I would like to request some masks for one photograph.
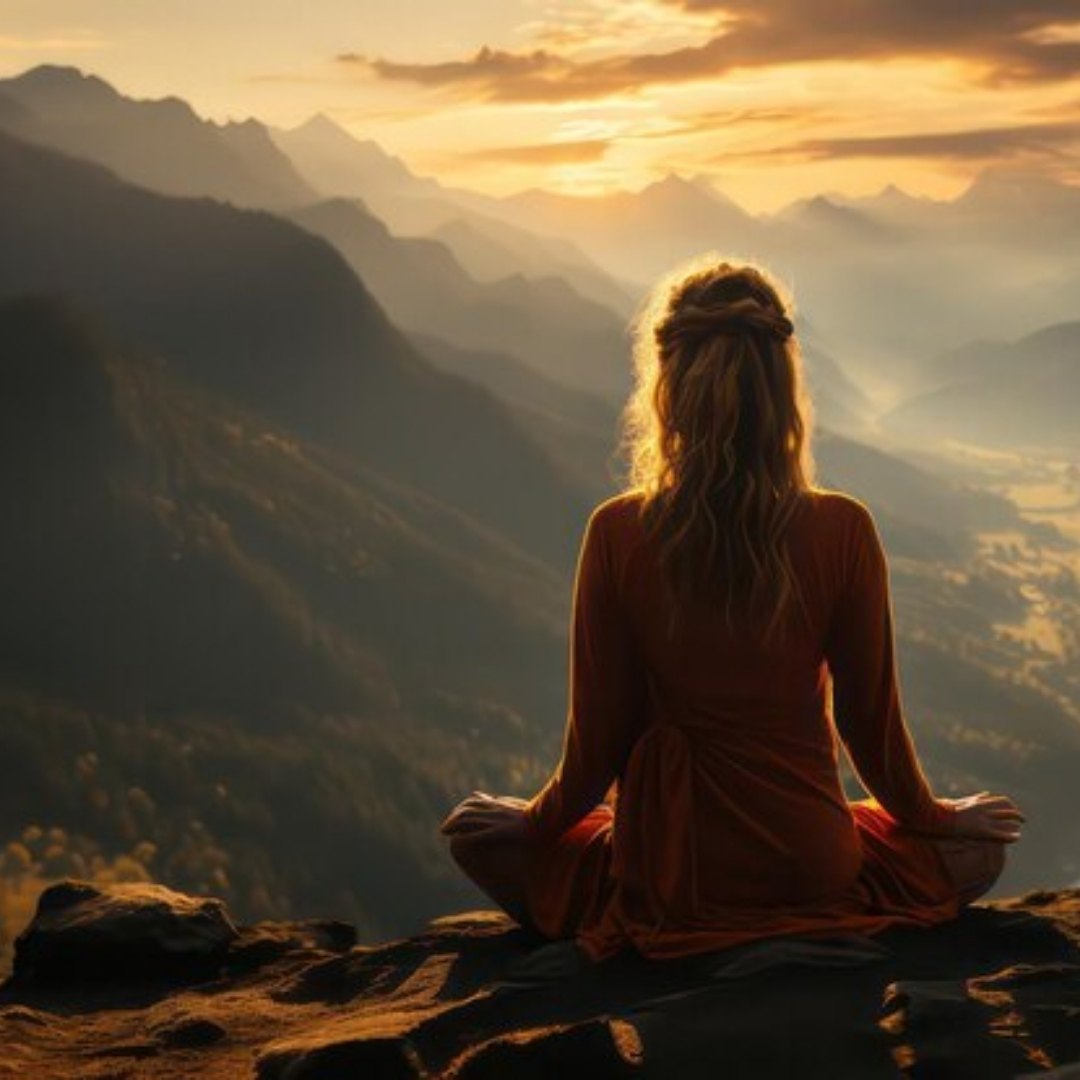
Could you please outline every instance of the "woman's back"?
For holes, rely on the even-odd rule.
[[[553,840],[588,812],[615,778],[618,783],[610,852],[617,896],[595,948],[620,925],[645,952],[675,948],[692,926],[729,928],[740,913],[789,912],[844,898],[860,874],[864,853],[857,822],[840,784],[837,743],[830,714],[830,671],[836,678],[835,718],[861,777],[899,827],[931,831],[945,828],[951,811],[935,801],[920,769],[901,712],[896,679],[887,568],[875,525],[864,503],[844,493],[811,489],[790,522],[788,544],[804,603],[785,638],[766,647],[756,635],[730,630],[715,602],[681,606],[674,632],[658,554],[640,519],[640,495],[627,492],[601,503],[589,520],[576,575],[569,728],[561,767],[525,812],[537,840]]]
[[[796,619],[789,638],[766,648],[752,634],[729,630],[715,604],[682,611],[673,633],[667,633],[667,601],[655,553],[646,541],[637,514],[638,498],[621,496],[602,510],[619,592],[634,633],[648,689],[644,696],[643,725],[672,726],[688,753],[693,807],[686,844],[697,849],[687,856],[709,868],[697,900],[726,903],[793,902],[833,892],[847,885],[858,872],[860,857],[856,833],[839,780],[836,746],[828,714],[828,684],[824,653],[829,620],[845,576],[842,560],[852,537],[857,507],[846,495],[825,493],[808,497],[792,525],[792,559],[810,619]],[[664,823],[652,822],[658,836],[665,835]],[[669,799],[660,801],[660,811],[675,804]]]

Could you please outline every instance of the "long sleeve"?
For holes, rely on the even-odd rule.
[[[955,810],[936,800],[923,772],[903,714],[896,666],[893,617],[887,562],[878,530],[869,510],[860,503],[848,563],[848,574],[836,607],[826,645],[826,660],[833,678],[833,708],[835,725],[861,783],[898,824],[917,831],[939,835],[951,832]]]
[[[617,594],[608,544],[598,507],[590,516],[580,550],[575,575],[570,633],[568,710],[561,759],[549,780],[526,806],[525,817],[534,839],[553,839],[572,826],[602,801],[613,781],[619,776],[638,733],[645,692],[644,674],[629,623]]]

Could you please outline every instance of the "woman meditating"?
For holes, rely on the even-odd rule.
[[[947,920],[993,885],[1025,818],[1010,797],[984,791],[964,798],[935,797],[920,765],[903,713],[898,685],[888,568],[875,520],[859,498],[814,484],[800,354],[783,288],[768,272],[750,265],[730,265],[711,256],[661,280],[635,324],[636,387],[623,416],[631,466],[630,487],[598,505],[587,520],[576,571],[570,639],[569,706],[561,761],[543,788],[530,800],[476,792],[457,806],[441,824],[456,862],[506,913],[551,939],[570,938],[593,961],[630,947],[656,959],[703,952],[775,935],[871,934],[897,923],[929,925]],[[849,803],[839,778],[837,734],[869,797]]]

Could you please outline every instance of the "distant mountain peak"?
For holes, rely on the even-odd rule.
[[[330,137],[347,139],[351,141],[357,141],[351,133],[336,121],[323,112],[318,112],[292,130],[310,135],[315,135],[325,138]]]
[[[264,125],[259,121],[253,117],[249,117],[240,120],[232,119],[228,119],[222,122],[211,121],[216,127],[237,130],[258,131],[265,132]]]
[[[714,192],[712,188],[701,182],[700,178],[687,177],[675,172],[670,172],[660,179],[647,184],[638,194],[652,193],[668,193],[678,196],[683,196],[690,192],[712,196]]]
[[[715,200],[742,210],[742,206],[726,192],[714,176],[704,173],[696,173],[688,178],[687,182]]]
[[[717,187],[711,179],[701,174],[686,176],[671,171],[661,179],[648,184],[637,192],[638,196],[647,200],[686,204],[696,201],[706,200],[714,205],[723,206],[739,214],[749,216],[745,210],[734,200]]]
[[[180,117],[201,122],[191,105],[181,97],[171,94],[155,99],[138,99],[122,93],[100,76],[84,72],[73,65],[40,64],[8,79],[0,80],[0,86],[25,103],[36,103],[44,114],[50,107],[75,108],[91,103],[102,109],[156,110],[158,116]]]
[[[839,197],[822,193],[796,200],[777,211],[774,217],[782,221],[796,221],[815,222],[823,224],[841,224],[847,226],[869,227],[870,223],[860,211],[840,201]]]
[[[1080,187],[1065,183],[1034,168],[1020,164],[1002,162],[986,166],[977,173],[969,185],[954,201],[957,206],[972,206],[987,201],[999,202],[1003,200],[1036,204],[1041,204],[1052,200],[1080,198]]]
[[[354,155],[360,153],[369,162],[392,166],[399,170],[408,168],[401,159],[388,152],[377,142],[371,138],[362,139],[355,136],[343,126],[323,112],[318,112],[299,125],[290,129],[277,129],[287,140],[298,137],[304,140],[332,146],[336,149],[346,149]]]
[[[110,83],[96,75],[85,72],[73,65],[65,65],[45,63],[35,66],[8,80],[11,84],[55,91],[87,93],[91,93],[100,97],[119,98],[120,94]]]
[[[911,199],[915,197],[894,182],[888,182],[877,194],[877,198],[884,199]]]

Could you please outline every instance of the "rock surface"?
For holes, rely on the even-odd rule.
[[[497,912],[478,911],[437,919],[414,938],[358,947],[351,926],[334,922],[265,923],[236,928],[219,902],[183,896],[155,886],[96,887],[69,881],[42,894],[37,915],[19,940],[16,972],[0,989],[0,1077],[76,1080],[199,1077],[203,1080],[346,1080],[353,1077],[397,1078],[696,1077],[949,1078],[1080,1077],[1080,889],[1037,892],[973,905],[951,923],[930,929],[895,928],[875,937],[814,943],[793,939],[677,961],[650,963],[628,954],[589,968],[568,943],[544,943]]]
[[[238,934],[221,900],[189,897],[156,884],[116,884],[104,889],[89,883],[69,880],[46,889],[40,897],[35,917],[15,942],[14,974],[22,983],[70,979],[74,971],[80,980],[117,977],[161,977],[208,976],[217,971]]]

